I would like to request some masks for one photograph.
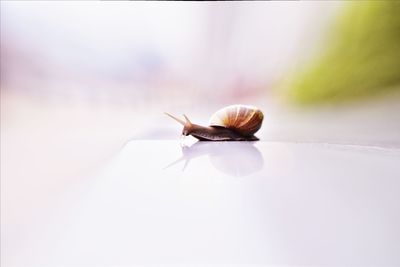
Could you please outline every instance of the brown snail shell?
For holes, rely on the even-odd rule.
[[[232,130],[244,136],[251,136],[258,131],[261,127],[264,116],[261,110],[254,106],[246,105],[240,105],[233,105],[225,107],[219,110],[213,114],[210,120],[210,126],[214,126],[227,128]]]

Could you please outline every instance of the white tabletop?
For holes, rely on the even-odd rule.
[[[225,142],[221,143],[201,142],[185,146],[176,141],[153,141],[130,141],[98,170],[90,174],[90,178],[79,181],[62,192],[55,192],[51,202],[34,221],[6,221],[2,228],[4,236],[3,253],[5,266],[146,266],[150,265],[183,266],[195,266],[336,265],[400,265],[400,150],[357,146],[318,144],[266,142]]]

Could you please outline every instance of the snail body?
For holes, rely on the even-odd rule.
[[[167,113],[164,113],[177,121],[184,126],[182,133],[185,136],[191,135],[196,138],[202,141],[252,141],[259,140],[254,134],[261,128],[263,117],[263,113],[256,107],[244,105],[231,105],[219,110],[212,115],[209,126],[204,126],[193,124],[184,114],[185,121],[184,121]]]

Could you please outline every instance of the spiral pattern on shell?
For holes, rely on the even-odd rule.
[[[232,105],[221,109],[216,112],[212,116],[210,120],[210,126],[216,126],[228,128],[233,130],[245,136],[250,136],[257,132],[261,127],[263,119],[263,113],[257,107],[246,105]]]

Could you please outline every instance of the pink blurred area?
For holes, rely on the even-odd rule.
[[[73,110],[77,108],[90,109],[102,107],[112,112],[122,109],[142,114],[143,109],[151,116],[165,109],[182,112],[183,108],[191,107],[190,111],[213,110],[203,105],[219,106],[229,103],[248,102],[267,97],[270,86],[282,75],[294,57],[307,52],[307,44],[316,38],[315,34],[338,5],[334,3],[304,4],[272,3],[176,3],[60,2],[3,2],[2,7],[2,36],[1,40],[2,72],[2,93],[9,101],[11,110],[6,113],[13,113],[12,106],[22,103],[26,107],[30,104],[44,108]]]

